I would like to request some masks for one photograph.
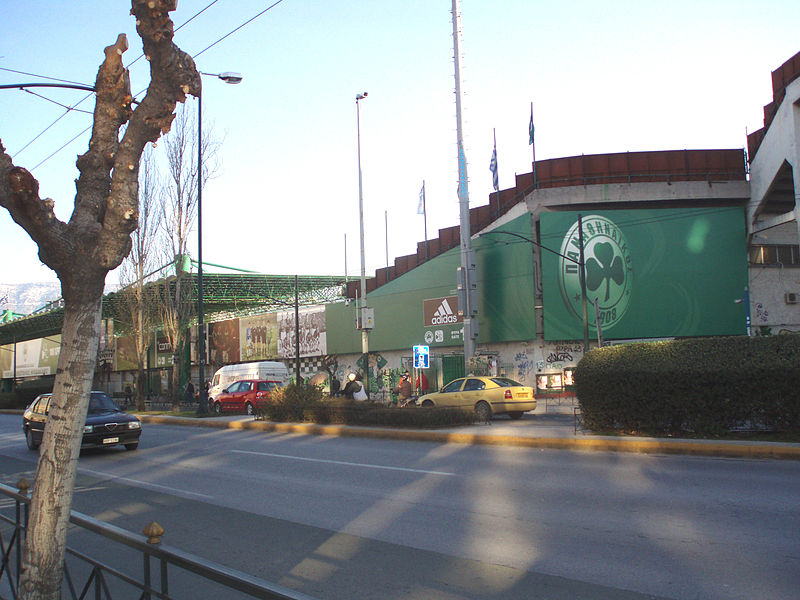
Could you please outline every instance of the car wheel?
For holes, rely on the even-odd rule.
[[[218,415],[220,415],[222,411],[221,408],[221,406],[219,402],[215,402],[213,406],[214,413]]]
[[[128,451],[133,451],[137,449],[139,444],[137,442],[133,443],[131,443],[125,444],[125,449]]]
[[[247,402],[245,406],[245,410],[247,415],[250,416],[254,415],[254,410],[253,405],[249,402]]]
[[[487,402],[482,400],[478,402],[475,406],[475,412],[477,416],[479,421],[488,422],[492,419],[492,410],[490,406]]]
[[[434,403],[430,400],[424,400],[421,406],[426,408],[430,408],[434,407]]]
[[[513,420],[517,420],[521,418],[523,414],[523,412],[519,411],[508,412],[509,417]]]
[[[34,450],[38,449],[40,444],[35,441],[32,431],[29,427],[25,432],[26,442],[27,446],[29,450]]]

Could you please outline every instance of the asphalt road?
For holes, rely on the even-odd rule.
[[[800,464],[796,461],[750,460],[562,451],[265,433],[146,424],[139,451],[88,451],[81,456],[74,509],[136,532],[153,519],[165,527],[164,542],[322,599],[499,599],[558,598],[791,599],[800,588]],[[21,474],[31,477],[37,455],[25,449],[18,415],[0,415],[0,478],[12,485]]]

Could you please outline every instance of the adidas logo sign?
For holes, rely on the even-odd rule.
[[[436,310],[430,322],[431,325],[450,324],[455,323],[459,320],[454,313],[447,299],[446,298],[442,300],[440,305]]]

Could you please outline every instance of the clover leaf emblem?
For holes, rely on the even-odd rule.
[[[592,291],[598,290],[603,283],[606,282],[605,301],[609,301],[610,291],[610,284],[612,280],[619,285],[623,284],[624,280],[623,260],[618,256],[614,256],[613,244],[605,242],[596,244],[594,248],[594,257],[590,258],[586,261],[587,277],[587,286]]]

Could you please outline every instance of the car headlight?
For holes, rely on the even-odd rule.
[[[139,421],[128,422],[128,429],[140,429],[141,425]]]
[[[93,431],[93,426],[89,425],[85,425],[84,428],[83,432],[86,433],[92,433]]]

